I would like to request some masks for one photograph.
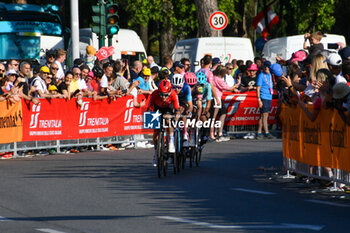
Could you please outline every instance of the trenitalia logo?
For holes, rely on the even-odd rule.
[[[37,128],[38,124],[38,118],[40,114],[41,104],[35,105],[35,103],[32,107],[32,112],[31,117],[30,128]]]
[[[89,102],[83,102],[82,107],[81,105],[81,110],[82,112],[80,114],[79,127],[85,126],[86,124],[86,118],[87,120],[86,116],[88,112],[89,106]]]
[[[132,119],[132,113],[134,105],[134,101],[133,99],[129,99],[126,104],[126,108],[127,108],[125,112],[124,121],[124,123],[130,123]]]
[[[230,95],[226,96],[224,100],[224,104],[226,105],[227,111],[227,116],[233,116],[237,111],[241,102],[244,102],[247,96],[246,94],[242,95]]]

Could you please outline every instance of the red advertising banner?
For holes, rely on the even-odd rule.
[[[138,108],[134,108],[134,102],[131,96],[119,98],[115,101],[104,100],[100,101],[94,101],[89,98],[84,98],[81,106],[78,105],[74,99],[68,101],[63,99],[51,99],[53,100],[42,99],[39,105],[32,104],[28,107],[24,107],[23,112],[23,141],[50,140],[58,140],[102,137],[128,135],[151,133],[147,130],[143,130],[142,116],[144,109]],[[142,96],[141,98],[146,98]]]
[[[89,98],[84,98],[81,106],[77,104],[75,99],[70,100],[60,99],[40,99],[41,103],[37,105],[23,101],[15,105],[10,105],[5,101],[1,103],[2,109],[0,129],[0,143],[9,143],[17,141],[68,140],[69,139],[90,138],[129,135],[152,133],[152,130],[143,130],[143,112],[147,109],[147,104],[142,108],[134,108],[134,101],[132,96],[118,98],[114,101],[107,100],[101,100],[95,101]],[[244,93],[224,93],[223,98],[223,103],[226,104],[227,112],[226,125],[256,125],[259,117],[259,110],[257,104],[256,92],[248,92]],[[274,123],[274,118],[277,107],[277,101],[275,98],[272,102],[271,113],[269,117],[269,123]],[[139,104],[146,97],[139,94],[138,99]]]
[[[257,97],[255,91],[251,91],[249,92],[239,93],[235,93],[225,92],[222,98],[223,102],[226,106],[227,110],[227,116],[225,120],[225,125],[231,126],[232,125],[258,125],[258,120],[260,116],[258,105]],[[271,108],[268,121],[270,125],[271,124],[275,123],[275,116],[277,108],[277,98],[272,100]]]

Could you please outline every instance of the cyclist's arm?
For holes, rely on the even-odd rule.
[[[207,102],[206,107],[204,111],[206,113],[208,113],[210,110],[211,105],[211,101],[213,98],[212,93],[212,89],[210,85],[211,84],[209,84],[205,86],[207,93],[206,98]]]
[[[192,112],[193,110],[193,105],[192,101],[187,101],[188,107],[188,112]]]
[[[208,98],[206,107],[204,111],[206,112],[204,113],[208,113],[210,111],[211,103],[211,99],[210,101]]]
[[[203,101],[199,100],[197,102],[197,120],[199,120],[201,115],[202,115],[203,105],[202,107],[202,102]]]
[[[180,106],[178,97],[176,93],[174,93],[176,92],[172,90],[171,96],[175,111],[176,110],[180,110]]]
[[[147,111],[154,111],[155,98],[155,94],[157,93],[153,93],[150,98],[148,106]]]

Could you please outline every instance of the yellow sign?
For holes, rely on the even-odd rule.
[[[19,102],[15,104],[11,104],[10,102],[6,101],[1,101],[0,104],[0,143],[8,143],[17,142],[22,140],[23,130],[22,110],[22,106],[21,102]]]
[[[306,115],[299,107],[289,107],[284,105],[282,111],[281,116],[283,124],[282,130],[283,134],[283,156],[287,158],[311,165],[316,166],[328,167],[345,170],[350,172],[350,137],[349,139],[350,129],[341,118],[336,110],[321,109],[321,110],[314,122],[308,119]],[[309,111],[312,111],[312,105],[311,107]]]

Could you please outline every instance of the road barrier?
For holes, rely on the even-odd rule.
[[[314,122],[310,121],[300,107],[290,107],[283,105],[281,116],[282,121],[283,147],[283,158],[285,169],[304,175],[332,181],[350,184],[350,133],[350,129],[341,118],[336,110],[322,109]],[[332,168],[333,177],[329,177],[329,168]],[[312,106],[308,106],[310,111],[312,111]]]
[[[70,100],[60,99],[40,99],[41,103],[38,105],[23,100],[13,105],[6,101],[0,102],[1,111],[0,114],[0,152],[12,151],[31,150],[54,148],[58,151],[63,147],[112,144],[119,144],[128,141],[134,143],[138,140],[144,140],[139,135],[149,134],[153,131],[143,129],[143,112],[147,109],[147,104],[142,108],[135,108],[132,96],[125,96],[112,101],[106,99],[94,101],[90,98],[84,98],[82,104],[78,105],[75,99]],[[254,129],[257,124],[259,116],[257,103],[256,92],[236,93],[224,93],[223,98],[223,102],[227,108],[227,118],[225,124],[230,127],[235,129],[235,133],[241,132],[245,132],[246,128]],[[276,111],[277,100],[273,99],[271,114],[269,120],[270,124],[274,122],[274,115]],[[138,95],[138,102],[147,98],[143,95]]]
[[[225,120],[225,124],[227,127],[229,134],[244,134],[257,131],[258,120],[260,116],[257,99],[256,91],[248,91],[250,92],[238,93],[233,93],[225,92],[222,98],[223,102],[226,106],[227,110],[227,116]],[[277,97],[275,94],[272,101],[271,108],[268,121],[270,127],[276,127],[275,122],[275,116],[277,108]]]

